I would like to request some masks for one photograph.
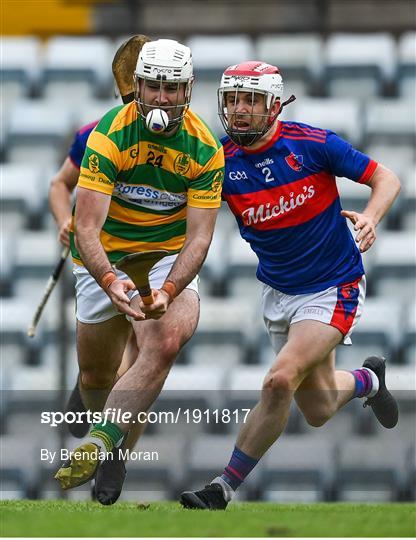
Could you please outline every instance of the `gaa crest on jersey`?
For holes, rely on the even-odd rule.
[[[303,167],[303,155],[297,155],[292,152],[287,156],[286,155],[285,159],[287,163],[293,170],[297,171],[301,171]]]
[[[95,154],[91,154],[88,159],[88,166],[90,171],[94,173],[100,172],[99,171],[99,159],[97,155],[98,154],[93,153]]]
[[[181,153],[176,158],[174,162],[174,170],[176,174],[185,175],[188,171],[190,167],[190,156],[189,154]]]

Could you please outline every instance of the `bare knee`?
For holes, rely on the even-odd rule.
[[[173,335],[160,334],[157,340],[153,340],[143,344],[141,348],[141,353],[146,356],[153,358],[153,365],[158,367],[160,369],[169,368],[177,356],[181,348],[181,343],[179,337]]]
[[[281,369],[275,370],[270,370],[267,374],[264,380],[263,385],[263,394],[267,394],[276,397],[289,397],[293,394],[294,390],[294,375],[287,370]]]
[[[111,388],[115,380],[116,372],[110,371],[105,372],[101,369],[81,369],[80,374],[82,387],[86,390],[101,389],[106,389]]]

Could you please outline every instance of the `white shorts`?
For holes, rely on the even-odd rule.
[[[286,343],[290,325],[303,320],[316,320],[335,327],[343,334],[343,345],[352,345],[350,336],[361,315],[365,297],[366,285],[365,275],[353,282],[331,287],[318,293],[294,295],[288,295],[276,290],[264,283],[262,303],[264,321],[274,350],[277,354]]]
[[[85,267],[75,264],[73,265],[73,273],[76,278],[76,317],[80,322],[88,324],[94,324],[103,322],[121,314],[115,308],[108,296],[89,273]],[[160,289],[169,273],[177,256],[177,255],[166,256],[156,263],[149,273],[149,282],[152,289]],[[198,286],[199,278],[197,275],[186,288],[193,290],[198,294]],[[117,278],[122,279],[129,279],[126,274],[116,269]],[[138,295],[138,290],[128,292],[130,299]]]

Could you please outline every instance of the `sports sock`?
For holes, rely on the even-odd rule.
[[[234,490],[238,488],[252,470],[257,464],[259,460],[249,456],[235,446],[229,463],[220,477]]]
[[[105,423],[99,423],[94,425],[90,432],[90,437],[91,441],[99,447],[103,451],[109,452],[124,438],[124,434],[117,425],[111,422],[107,422]]]
[[[368,368],[361,368],[355,370],[351,372],[354,377],[355,381],[354,398],[356,397],[361,398],[366,396],[373,397],[377,393],[379,386],[377,375]]]

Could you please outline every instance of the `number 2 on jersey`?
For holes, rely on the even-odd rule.
[[[262,169],[262,173],[265,175],[265,179],[266,183],[269,182],[274,181],[275,179],[272,175],[271,170],[269,167],[265,167]]]

